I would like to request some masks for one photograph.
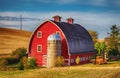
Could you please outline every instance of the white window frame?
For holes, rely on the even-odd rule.
[[[71,63],[74,63],[75,62],[74,59],[71,59]]]
[[[37,34],[37,38],[42,38],[42,31],[38,31]],[[41,36],[38,35],[40,32]]]
[[[80,61],[83,61],[83,58],[81,56]]]
[[[84,56],[83,59],[84,62],[86,60]]]
[[[42,45],[41,45],[37,45],[37,52],[42,52]],[[41,47],[41,51],[38,50],[38,47],[40,46]]]

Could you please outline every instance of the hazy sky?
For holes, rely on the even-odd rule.
[[[120,0],[0,0],[0,27],[10,27],[19,29],[20,23],[19,18],[21,14],[24,20],[23,23],[23,29],[32,31],[40,24],[44,21],[48,19],[51,19],[52,21],[52,17],[55,15],[59,15],[62,17],[62,21],[64,21],[65,22],[68,17],[71,17],[75,19],[75,21],[74,22],[79,24],[86,28],[88,30],[93,30],[99,33],[99,38],[103,38],[107,36],[107,32],[111,31],[110,30],[110,26],[114,25],[115,24],[118,26],[120,26]]]

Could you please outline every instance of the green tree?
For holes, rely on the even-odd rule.
[[[104,61],[105,59],[105,54],[106,46],[105,42],[97,42],[95,45],[95,50],[97,51],[98,55],[102,56]]]
[[[112,25],[110,28],[110,30],[111,30],[109,34],[110,34],[108,38],[109,38],[107,46],[108,52],[114,52],[114,51],[118,52],[117,55],[120,54],[118,50],[119,50],[119,45],[118,44],[120,41],[120,30],[116,25]],[[114,53],[110,53],[108,54],[113,54],[114,56]]]
[[[117,49],[117,44],[118,40],[119,32],[120,31],[116,25],[111,25],[113,26],[109,29],[111,29],[110,36],[110,40],[109,44],[110,48]]]
[[[95,45],[95,50],[97,51],[98,55],[101,55],[103,51],[104,53],[106,46],[105,42],[97,42]]]

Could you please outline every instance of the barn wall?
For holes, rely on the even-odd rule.
[[[80,64],[83,64],[91,62],[90,61],[91,56],[95,55],[94,54],[94,52],[90,52],[86,53],[76,54],[72,54],[70,57],[71,61],[70,59],[71,64],[69,65],[76,65],[76,61],[75,61],[78,56],[79,56],[80,60]]]
[[[68,56],[67,44],[63,34],[61,30],[58,29],[60,28],[56,28],[58,27],[54,25],[56,24],[54,24],[49,21],[46,22],[40,26],[39,27],[34,34],[33,38],[32,38],[30,47],[28,48],[30,48],[30,52],[28,52],[32,54],[29,54],[33,57],[36,57],[37,61],[38,66],[39,65],[42,65],[43,63],[42,59],[43,61],[43,55],[47,55],[47,39],[49,35],[56,32],[57,31],[61,32],[60,33],[61,38],[62,42],[62,51],[61,55],[65,56],[66,59]],[[37,38],[37,31],[42,31],[42,38]],[[37,45],[42,45],[42,51],[41,52],[37,52]]]

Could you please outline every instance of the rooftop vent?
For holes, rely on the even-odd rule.
[[[54,21],[59,22],[61,21],[61,17],[58,15],[57,15],[53,17],[54,19]]]
[[[73,18],[68,18],[67,21],[69,24],[73,24],[74,20]]]

